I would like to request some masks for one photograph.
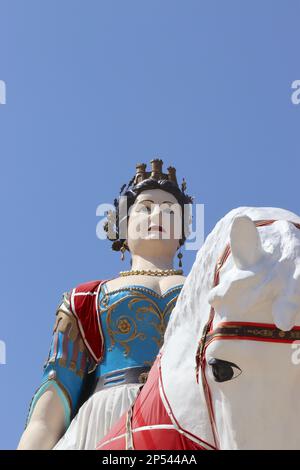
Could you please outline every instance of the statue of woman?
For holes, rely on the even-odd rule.
[[[120,272],[119,276],[111,279],[84,283],[65,293],[57,310],[49,356],[45,363],[41,385],[33,396],[25,428],[18,449],[93,449],[134,401],[146,381],[148,373],[162,345],[164,332],[185,280],[182,269],[174,269],[173,260],[176,252],[185,242],[190,220],[189,205],[193,199],[185,193],[186,185],[184,179],[180,190],[177,182],[175,167],[168,167],[168,175],[162,172],[162,160],[154,158],[151,162],[152,172],[147,172],[145,164],[137,164],[135,175],[128,184],[124,193],[125,184],[114,204],[117,211],[108,213],[108,220],[104,226],[108,239],[113,240],[112,249],[121,251],[123,260],[126,249],[131,253],[131,270]],[[122,239],[121,227],[125,220],[127,227],[126,237]],[[124,200],[127,204],[125,215],[120,215]],[[179,251],[178,255],[180,268],[182,255]],[[112,217],[114,221],[112,234]]]

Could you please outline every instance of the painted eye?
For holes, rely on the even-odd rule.
[[[162,207],[162,212],[170,214],[174,214],[174,211],[169,207],[164,207],[163,209]]]
[[[141,205],[136,207],[136,212],[139,213],[149,213],[151,212],[151,208],[149,206],[143,205]]]
[[[222,360],[220,359],[212,358],[210,359],[209,359],[208,363],[212,370],[213,376],[216,382],[223,382],[231,380],[239,376],[242,372],[242,370],[235,364],[234,363]]]

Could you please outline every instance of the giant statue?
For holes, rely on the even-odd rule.
[[[107,219],[104,228],[113,250],[120,251],[123,260],[127,250],[131,257],[131,268],[127,271],[120,271],[114,278],[102,279],[103,273],[99,272],[100,279],[77,285],[64,293],[57,309],[49,354],[44,366],[41,381],[32,399],[25,428],[18,449],[95,449],[98,444],[131,406],[147,382],[149,372],[163,344],[165,330],[185,281],[182,266],[182,254],[180,250],[185,242],[191,217],[189,211],[193,198],[187,195],[185,178],[178,186],[175,168],[170,166],[167,173],[163,172],[161,159],[152,159],[150,172],[145,164],[137,164],[134,176],[122,188],[114,203],[114,210],[107,212]],[[178,250],[179,269],[174,268],[174,258]]]

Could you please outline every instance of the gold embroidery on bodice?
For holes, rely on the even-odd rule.
[[[132,341],[139,339],[140,341],[151,340],[155,342],[157,348],[160,349],[163,343],[164,335],[170,315],[178,298],[179,293],[165,304],[158,301],[162,301],[168,296],[176,290],[179,290],[179,285],[169,289],[164,295],[160,295],[150,288],[135,286],[137,287],[129,287],[121,288],[111,292],[102,292],[102,300],[100,296],[100,310],[102,323],[104,319],[110,342],[108,349],[109,352],[118,342],[124,349],[123,355],[126,356],[130,353]],[[145,332],[141,331],[141,327],[142,323],[145,319],[145,315],[151,313],[154,320],[147,323],[157,331],[157,336],[152,336],[147,338]],[[114,319],[114,314],[119,310],[119,306],[130,298],[125,308],[128,309],[133,313],[119,314]],[[122,291],[127,291],[128,293],[109,304],[110,296]],[[137,304],[143,301],[148,305],[139,306]]]

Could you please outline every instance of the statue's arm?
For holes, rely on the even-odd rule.
[[[28,424],[22,435],[18,446],[18,450],[41,450],[52,449],[66,429],[65,428],[64,410],[60,399],[54,387],[50,386],[48,388],[39,399],[36,404]]]
[[[64,300],[57,310],[51,346],[48,358],[44,366],[44,370],[41,384],[33,397],[30,407],[25,429],[19,442],[18,449],[52,449],[66,430],[77,408],[83,388],[84,379],[91,364],[90,356],[80,336],[76,320],[69,308],[68,299],[68,294],[64,294]]]

